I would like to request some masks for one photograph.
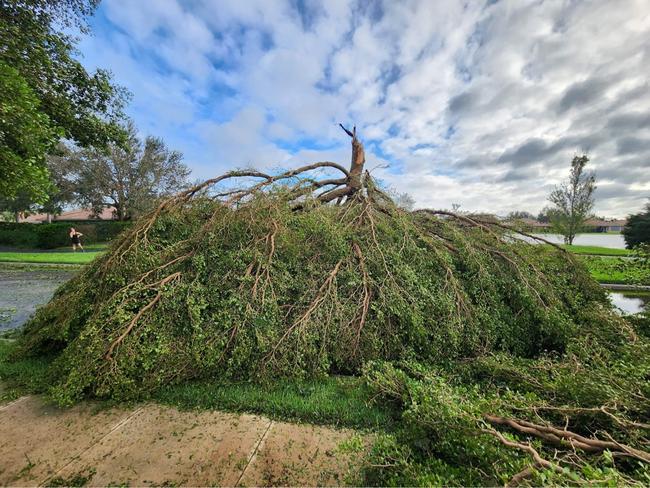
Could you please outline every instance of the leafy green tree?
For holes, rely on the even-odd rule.
[[[127,220],[133,218],[150,209],[159,198],[173,194],[187,186],[190,170],[182,161],[182,153],[168,149],[162,139],[149,136],[142,141],[138,136],[134,124],[130,123],[125,128],[127,135],[126,141],[122,146],[111,142],[106,150],[91,148],[73,150],[68,176],[74,179],[76,199],[79,203],[90,206],[97,212],[107,206],[115,207],[118,220]]]
[[[11,198],[21,191],[29,192],[36,201],[45,201],[49,183],[44,157],[62,136],[83,146],[92,145],[104,146],[110,141],[119,141],[124,136],[118,124],[127,95],[124,90],[111,84],[109,73],[101,69],[89,74],[76,58],[75,39],[60,29],[75,25],[83,32],[87,30],[84,18],[92,13],[98,2],[94,0],[23,0],[0,2],[0,167],[1,174],[0,195]]]
[[[0,62],[0,170],[2,174],[0,181],[0,196],[10,200],[16,198],[21,191],[31,194],[35,200],[46,200],[50,184],[47,171],[44,164],[44,155],[52,148],[55,141],[62,133],[52,126],[48,116],[41,112],[39,99],[30,87],[14,68]]]
[[[622,232],[626,243],[626,247],[631,249],[642,244],[650,244],[650,202],[645,206],[645,211],[637,214],[630,215]]]
[[[573,157],[569,179],[554,189],[549,197],[549,201],[555,206],[550,209],[549,216],[554,230],[563,235],[565,244],[572,244],[576,234],[584,228],[584,224],[594,205],[593,193],[596,187],[594,173],[585,172],[585,167],[590,159],[585,155]]]

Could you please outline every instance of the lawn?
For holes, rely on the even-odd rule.
[[[109,244],[105,242],[101,242],[99,243],[83,244],[84,249],[87,251],[101,251],[106,250]],[[55,249],[54,251],[60,252],[67,251],[71,251],[71,245],[67,246],[61,247]]]
[[[216,379],[190,382],[166,387],[154,394],[153,399],[161,403],[170,405],[183,409],[214,409],[227,411],[256,413],[283,420],[310,422],[316,424],[334,425],[340,427],[386,429],[396,420],[389,404],[382,406],[370,401],[371,393],[361,378],[346,376],[330,376],[325,378],[301,381],[278,380],[268,384],[259,384],[248,382],[223,382]]]
[[[69,251],[65,252],[0,252],[0,262],[36,263],[71,264],[88,264],[96,257],[104,253],[102,251],[74,252]]]
[[[575,254],[587,255],[610,256],[628,256],[632,253],[630,250],[624,249],[609,248],[596,246],[578,245],[562,245],[562,247]]]
[[[601,283],[617,284],[640,285],[650,285],[650,270],[638,264],[639,262],[632,259],[625,260],[615,257],[591,256],[580,256],[592,276],[595,280]]]

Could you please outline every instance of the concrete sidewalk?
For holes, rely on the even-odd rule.
[[[45,404],[40,397],[30,396],[0,407],[0,485],[34,486],[48,484],[79,484],[85,482],[88,486],[125,485],[135,486],[170,485],[200,486],[339,485],[354,482],[363,461],[363,451],[370,442],[353,431],[275,421],[256,415],[241,415],[212,411],[183,411],[153,404],[146,404],[130,409],[116,408],[99,411],[96,405],[85,403],[69,409],[61,409]],[[358,449],[340,448],[346,442]]]

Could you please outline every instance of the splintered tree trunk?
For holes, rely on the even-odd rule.
[[[362,188],[362,179],[365,160],[365,153],[363,145],[356,135],[356,126],[351,132],[341,124],[338,125],[352,138],[352,153],[350,170],[345,182],[345,186],[326,193],[319,197],[320,201],[326,203],[336,200],[340,202],[347,198],[351,197]]]
[[[363,145],[356,136],[356,127],[354,127],[352,133],[346,130],[346,131],[352,138],[351,145],[352,143],[352,152],[349,183],[348,184],[354,193],[360,189],[361,189],[361,183],[365,160],[365,154]]]

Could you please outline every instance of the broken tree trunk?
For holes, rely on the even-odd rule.
[[[338,125],[351,137],[352,153],[350,170],[345,186],[325,193],[318,198],[325,203],[339,199],[343,200],[345,197],[350,198],[358,191],[362,188],[362,178],[365,161],[365,153],[363,145],[356,135],[356,125],[351,132],[341,124]]]

